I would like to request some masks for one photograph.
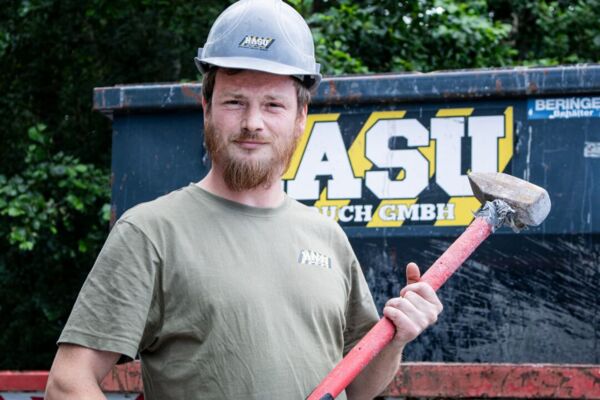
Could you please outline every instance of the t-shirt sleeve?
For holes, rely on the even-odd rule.
[[[160,262],[160,257],[152,241],[136,226],[122,219],[115,224],[80,292],[70,316],[58,342],[76,344],[94,349],[119,353],[133,359],[137,354],[142,338],[146,333],[147,321],[157,284],[156,284]]]
[[[355,258],[351,266],[351,288],[346,315],[346,328],[344,332],[344,356],[348,353],[365,334],[370,330],[373,325],[379,321],[379,316],[369,288],[358,261]]]

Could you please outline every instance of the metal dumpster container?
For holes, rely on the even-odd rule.
[[[516,235],[505,227],[484,243],[439,293],[446,307],[437,324],[405,349],[406,364],[388,390],[389,396],[430,397],[523,397],[600,398],[600,212],[594,208],[600,207],[600,65],[556,68],[452,71],[423,74],[387,74],[328,78],[323,81],[310,107],[308,125],[283,181],[287,193],[339,222],[350,238],[379,308],[404,285],[404,266],[413,260],[425,270],[469,224],[478,205],[467,183],[466,171],[503,171],[546,187],[554,205],[544,224]],[[202,138],[203,122],[199,84],[146,85],[96,88],[93,107],[113,120],[112,172],[112,210],[114,219],[139,202],[148,201],[203,177],[209,168]]]

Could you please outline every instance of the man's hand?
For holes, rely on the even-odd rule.
[[[398,298],[392,298],[386,303],[383,312],[386,317],[393,322],[396,328],[396,334],[391,343],[382,350],[379,354],[346,389],[348,399],[355,400],[371,399],[383,391],[395,375],[400,364],[402,351],[406,344],[414,339],[428,327],[436,322],[437,318],[443,307],[432,287],[424,282],[419,282],[421,275],[419,269],[415,263],[409,263],[406,270],[407,286],[402,289]]]
[[[443,307],[433,288],[428,284],[423,282],[419,282],[421,275],[418,266],[414,263],[409,263],[406,269],[407,285],[400,291],[400,297],[389,299],[383,310],[383,314],[394,323],[396,330],[396,334],[391,344],[402,347],[407,343],[413,340],[427,328],[436,322],[439,314],[442,312]]]

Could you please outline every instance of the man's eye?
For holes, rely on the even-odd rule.
[[[269,103],[269,107],[276,108],[281,108],[284,106],[280,103]]]
[[[239,105],[240,103],[240,101],[236,100],[229,100],[225,101],[225,104],[234,105]]]

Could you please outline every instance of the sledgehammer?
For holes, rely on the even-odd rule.
[[[483,241],[498,228],[504,225],[510,226],[516,232],[527,226],[536,226],[543,222],[550,210],[551,205],[548,193],[542,188],[528,182],[503,173],[470,173],[468,178],[475,196],[484,206],[475,214],[475,218],[465,231],[434,263],[421,278],[420,282],[428,282],[436,292]],[[368,364],[395,336],[395,328],[392,322],[384,316],[320,383],[307,398],[307,400],[334,400]]]

